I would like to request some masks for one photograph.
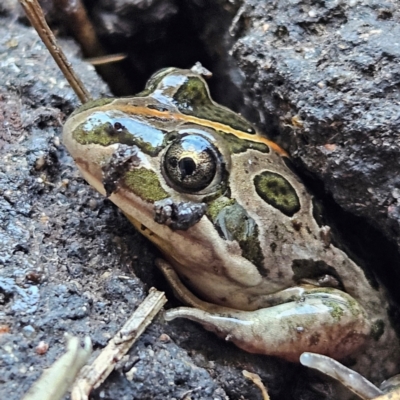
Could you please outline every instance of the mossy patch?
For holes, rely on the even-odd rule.
[[[83,145],[94,144],[98,144],[102,146],[107,146],[121,142],[119,135],[114,135],[111,133],[113,130],[112,124],[108,122],[104,123],[92,124],[89,130],[86,122],[81,124],[74,130],[72,135],[75,140],[79,143]]]
[[[337,302],[329,300],[322,300],[322,303],[326,306],[330,308],[330,313],[332,317],[335,321],[339,322],[344,314],[344,310],[343,309]]]
[[[146,154],[153,156],[157,155],[167,143],[167,135],[161,130],[126,117],[114,118],[102,112],[94,112],[87,120],[76,127],[72,134],[73,138],[79,143],[83,145],[92,144],[97,144],[103,146],[107,146],[118,143],[130,146],[137,146]]]
[[[153,203],[156,201],[162,200],[168,197],[168,193],[163,189],[155,172],[144,168],[138,168],[127,172],[123,178],[123,182],[126,187],[136,195],[145,201]]]
[[[208,204],[207,215],[208,216],[210,220],[214,221],[223,208],[233,205],[235,202],[235,200],[224,196],[222,196],[212,201]]]

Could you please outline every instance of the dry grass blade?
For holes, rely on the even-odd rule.
[[[121,61],[127,58],[127,55],[124,53],[116,53],[118,54],[113,54],[102,56],[90,58],[86,58],[85,61],[95,66],[117,62]]]
[[[62,14],[64,23],[68,28],[69,31],[79,44],[84,54],[85,58],[96,58],[101,57],[113,59],[113,55],[109,55],[109,51],[104,48],[96,33],[96,29],[89,16],[82,0],[52,0]],[[124,58],[114,58],[113,63],[109,62],[96,62],[95,66],[97,71],[108,84],[112,92],[122,95],[131,95],[131,84],[122,66],[115,62],[120,61]]]
[[[251,380],[261,391],[263,398],[263,400],[270,400],[270,398],[266,388],[258,374],[252,373],[246,370],[243,370],[242,372],[244,377]]]
[[[38,34],[53,57],[60,69],[82,103],[85,103],[92,98],[82,82],[75,73],[72,67],[60,47],[59,47],[53,34],[46,22],[41,8],[37,0],[19,0],[26,14],[32,25],[36,30]]]
[[[85,337],[85,344],[84,348],[81,347],[79,338],[67,335],[67,351],[47,369],[43,372],[41,376],[31,387],[28,392],[24,395],[23,400],[61,400],[65,395],[81,368],[88,360],[92,351],[92,345],[89,337]]]
[[[110,341],[93,363],[89,366],[84,367],[78,377],[73,387],[71,395],[71,400],[87,400],[91,390],[97,388],[108,376],[112,371],[117,362],[128,352],[130,348],[160,310],[166,301],[164,293],[152,288],[149,294],[121,329]]]

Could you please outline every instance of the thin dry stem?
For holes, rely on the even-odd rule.
[[[117,54],[113,54],[102,56],[90,58],[86,58],[85,61],[95,66],[112,63],[121,61],[127,58],[127,54],[123,53],[115,53]]]
[[[75,73],[62,50],[58,45],[52,32],[45,20],[43,12],[37,0],[19,0],[28,18],[52,56],[69,83],[82,103],[85,103],[91,99],[91,95],[86,89],[83,83]]]
[[[270,398],[267,389],[263,383],[259,375],[254,373],[252,373],[246,370],[243,370],[242,372],[243,376],[252,381],[261,391],[263,398],[263,400],[270,400]]]
[[[81,47],[85,57],[92,58],[103,57],[112,60],[113,55],[109,55],[108,51],[104,49],[96,33],[95,27],[90,19],[82,0],[53,0],[53,2],[62,13],[64,22],[68,29]],[[108,84],[112,92],[122,95],[127,95],[131,94],[131,84],[121,65],[116,62],[118,58],[114,58],[112,65],[110,62],[97,62],[95,65],[97,71]],[[124,58],[119,58],[120,61]]]
[[[148,296],[140,305],[120,330],[110,341],[93,363],[89,366],[84,367],[78,377],[73,387],[71,395],[71,400],[88,400],[90,391],[100,386],[112,371],[117,363],[129,350],[133,344],[139,337],[165,303],[166,299],[164,293],[152,288]]]

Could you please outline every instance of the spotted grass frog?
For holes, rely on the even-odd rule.
[[[356,369],[376,382],[397,372],[399,365],[399,345],[387,313],[388,305],[383,287],[368,279],[364,271],[347,255],[332,243],[329,228],[319,221],[313,198],[293,170],[286,152],[263,136],[244,118],[213,101],[203,75],[207,75],[207,71],[197,66],[189,70],[166,68],[153,75],[142,92],[132,97],[100,99],[85,104],[71,115],[64,126],[63,141],[87,182],[116,204],[139,231],[157,245],[165,259],[156,262],[179,298],[188,306],[170,310],[166,314],[167,319],[190,318],[246,351],[280,357],[296,363],[305,350],[345,360]],[[382,359],[379,369],[374,363]]]

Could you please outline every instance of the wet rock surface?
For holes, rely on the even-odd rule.
[[[400,204],[399,200],[400,180],[400,111],[399,107],[400,47],[400,16],[396,3],[390,1],[354,2],[338,2],[330,1],[312,4],[307,1],[270,3],[249,0],[244,2],[234,28],[237,40],[233,52],[245,76],[244,85],[254,108],[260,111],[262,130],[271,134],[290,151],[295,160],[321,181],[337,203],[346,210],[363,218],[382,232],[388,240],[400,247]]]

